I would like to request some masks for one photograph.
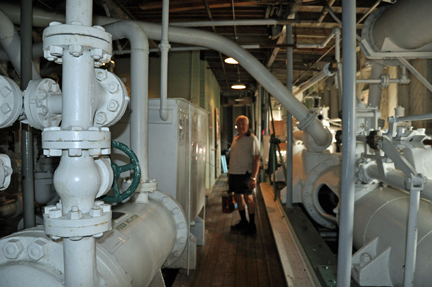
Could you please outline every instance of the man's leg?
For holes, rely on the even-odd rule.
[[[249,224],[248,229],[243,233],[246,235],[255,235],[256,233],[255,216],[255,203],[253,199],[253,195],[251,194],[247,194],[249,195],[245,195],[245,203],[247,204],[249,216]]]
[[[231,225],[231,230],[245,230],[248,226],[249,225],[246,217],[245,210],[245,206],[246,206],[243,194],[235,194],[235,199],[237,203],[238,210],[240,215],[240,221],[236,224],[232,226]]]

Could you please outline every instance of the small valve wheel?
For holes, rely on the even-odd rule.
[[[113,170],[114,176],[113,185],[112,187],[114,195],[112,196],[105,196],[100,199],[109,203],[118,202],[122,201],[128,198],[134,193],[138,186],[140,182],[141,170],[138,159],[134,152],[126,145],[122,143],[116,141],[112,141],[111,146],[112,148],[116,148],[122,151],[131,159],[131,163],[127,164],[128,165],[119,166],[113,162],[111,162],[111,166]],[[134,177],[130,186],[125,192],[121,193],[119,191],[117,181],[121,173],[129,170],[132,170],[134,173]]]

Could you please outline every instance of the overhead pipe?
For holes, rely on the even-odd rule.
[[[388,52],[395,51],[399,51],[402,49],[418,49],[432,42],[432,34],[423,32],[429,30],[432,25],[432,19],[430,16],[432,13],[432,6],[429,0],[412,0],[408,1],[398,1],[394,4],[381,10],[377,10],[378,14],[376,20],[372,23],[373,27],[367,27],[367,19],[363,28],[369,31],[368,36],[375,47],[379,51],[384,51]],[[373,13],[370,17],[374,15]]]
[[[131,49],[131,68],[130,72],[131,78],[131,121],[131,148],[137,155],[141,169],[141,182],[145,182],[149,178],[148,165],[148,92],[149,44],[148,39],[143,29],[134,21],[127,20],[110,24],[104,26],[106,32],[111,34],[114,40],[126,38],[130,41]]]
[[[342,156],[341,185],[339,235],[337,278],[337,285],[341,287],[350,286],[351,278],[352,254],[354,213],[355,171],[355,162],[356,140],[355,134],[356,106],[356,86],[355,82],[356,76],[356,1],[348,0],[342,0],[343,14],[342,13],[343,28],[343,33],[342,37],[343,41],[343,100],[342,149]]]
[[[21,68],[21,59],[20,55],[21,47],[21,41],[20,37],[7,13],[0,8],[0,44],[3,48],[8,58],[9,59],[19,75],[21,76],[22,73]],[[39,73],[32,62],[31,71],[31,79],[40,79]],[[20,13],[15,21],[20,25]]]
[[[168,120],[167,102],[168,84],[168,53],[170,46],[168,40],[169,13],[169,0],[163,0],[162,13],[162,32],[161,41],[159,47],[161,51],[161,71],[160,94],[160,118],[165,121]]]
[[[301,127],[308,132],[313,138],[318,146],[326,146],[331,143],[332,136],[327,129],[323,127],[321,122],[317,119],[312,117],[304,105],[298,101],[278,79],[252,55],[235,43],[223,37],[209,32],[186,28],[175,27],[171,27],[168,33],[169,41],[184,44],[201,46],[213,49],[236,59],[243,68],[251,75],[269,92],[297,119],[306,125]],[[157,40],[161,40],[161,25],[143,22],[137,22],[143,28],[149,39]],[[39,10],[34,9],[34,23],[49,25],[46,11],[39,16]],[[93,18],[94,24],[100,25],[104,25],[118,21],[119,19],[98,16]],[[13,5],[4,5],[0,2],[0,9],[7,9],[8,13],[10,12],[14,19],[17,12]],[[58,17],[58,14],[52,15]]]

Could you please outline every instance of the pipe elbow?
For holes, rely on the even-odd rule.
[[[161,108],[160,111],[160,117],[163,121],[167,121],[169,117],[168,112],[166,108]]]
[[[136,21],[128,20],[116,22],[115,23],[106,25],[105,29],[112,34],[115,39],[119,39],[126,38],[130,40],[132,50],[140,49],[144,50],[148,52],[149,50],[149,41],[147,35],[144,30]]]

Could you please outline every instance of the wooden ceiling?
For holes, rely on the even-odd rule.
[[[255,1],[239,0],[170,0],[170,22],[175,22],[237,20],[255,20],[270,19],[285,20],[289,19],[295,22],[292,26],[293,34],[293,42],[299,44],[315,44],[322,43],[331,32],[333,27],[339,25],[329,11],[330,9],[338,19],[342,20],[342,1],[330,0],[262,0]],[[262,45],[259,49],[248,50],[278,78],[286,84],[286,64],[285,31],[283,25],[257,25],[255,26],[213,26],[196,28],[216,33],[236,42],[241,45]],[[94,0],[94,14],[130,19],[161,23],[162,13],[162,1],[152,0]],[[298,84],[306,80],[323,67],[323,63],[330,62],[334,59],[334,39],[323,49],[307,49],[293,48],[293,57],[294,82]],[[222,91],[227,95],[230,90],[230,86],[240,79],[251,91],[257,86],[256,82],[243,68],[223,63],[225,56],[215,51],[203,50],[200,57],[207,60],[219,83]],[[357,15],[358,29],[361,29],[364,18],[377,6],[391,5],[380,0],[357,0]],[[65,2],[54,0],[34,0],[34,5],[46,9],[64,13]],[[172,47],[176,47],[176,43],[170,43]]]

